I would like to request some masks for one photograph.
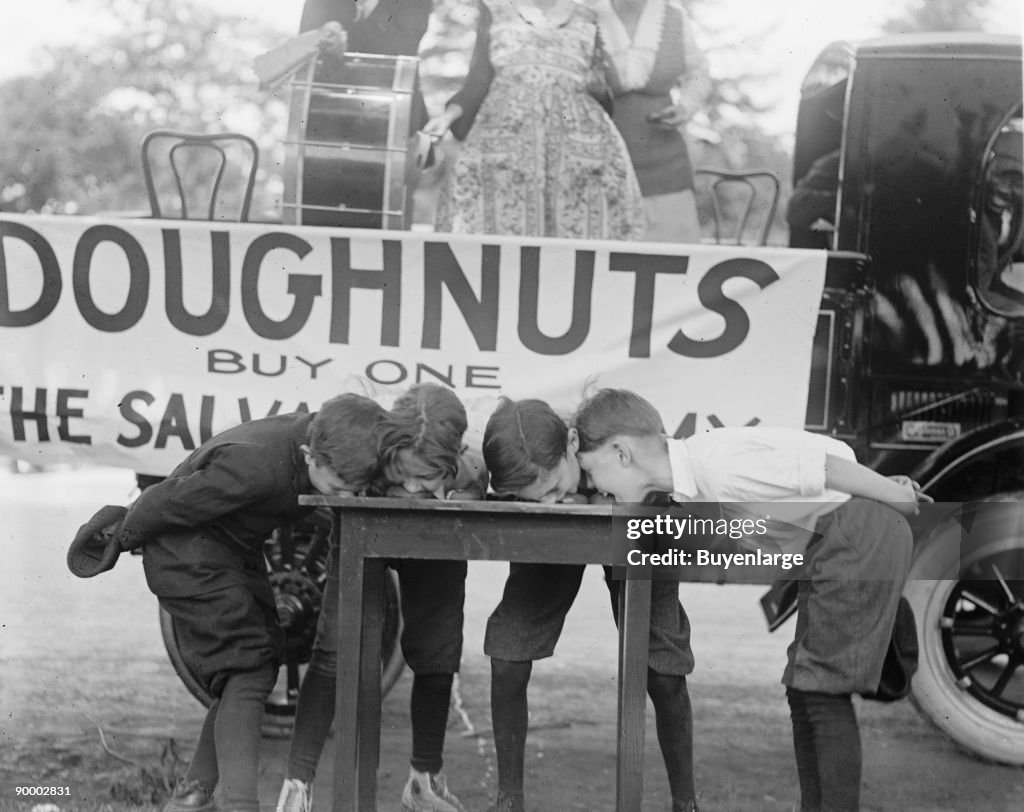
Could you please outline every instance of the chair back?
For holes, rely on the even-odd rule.
[[[702,224],[710,224],[709,241],[718,244],[751,245],[765,245],[776,213],[780,191],[780,182],[773,172],[762,170],[737,172],[717,169],[698,169],[694,172],[697,183],[697,195]]]
[[[258,146],[251,137],[238,133],[198,134],[156,129],[143,138],[141,147],[143,171],[153,218],[248,221],[259,158]]]

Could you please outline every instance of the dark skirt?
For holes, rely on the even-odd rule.
[[[650,94],[638,92],[630,92],[615,95],[613,119],[626,144],[644,197],[694,189],[693,171],[686,144],[678,129],[665,129],[647,119],[648,115],[661,110],[672,103],[668,94]]]

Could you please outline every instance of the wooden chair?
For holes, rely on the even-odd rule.
[[[153,218],[248,221],[259,158],[258,148],[254,140],[247,135],[236,133],[195,134],[168,130],[157,130],[146,134],[141,145],[142,166]]]
[[[698,203],[705,202],[704,206],[699,206],[702,222],[706,220],[705,214],[709,214],[712,228],[711,241],[716,244],[742,244],[765,245],[776,213],[780,191],[779,179],[772,172],[761,170],[737,172],[717,169],[696,169]]]

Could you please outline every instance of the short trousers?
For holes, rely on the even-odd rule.
[[[781,682],[792,688],[829,694],[872,693],[877,689],[896,614],[897,605],[911,564],[913,543],[908,521],[893,509],[873,500],[853,498],[819,520],[815,532],[821,536],[808,547],[799,588],[795,637],[787,652],[788,662]]]
[[[501,601],[488,620],[483,651],[490,657],[511,661],[530,661],[551,657],[561,634],[566,616],[579,591],[585,567],[581,565],[561,565],[512,563]],[[649,647],[649,667],[657,673],[672,675],[685,675],[693,672],[694,660],[690,645],[690,628],[687,615],[678,601],[678,582],[653,581],[652,587],[651,617]],[[612,579],[610,568],[605,567],[605,576],[612,603],[613,618],[617,613],[617,596],[623,582]]]
[[[463,642],[465,583],[468,567],[465,561],[393,559],[387,565],[398,573],[402,617],[404,626],[400,642],[404,659],[415,674],[444,674],[457,673],[460,667]],[[339,583],[337,551],[332,547],[328,561],[328,576],[323,596],[314,647],[324,651],[337,652]]]
[[[272,588],[264,576],[263,582],[229,586],[206,594],[187,597],[159,597],[160,604],[172,617],[178,650],[188,670],[211,695],[218,697],[228,676],[234,672],[250,671],[269,664],[276,669],[285,658],[285,634],[279,623]]]

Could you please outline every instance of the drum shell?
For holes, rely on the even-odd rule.
[[[284,219],[285,224],[399,229],[408,227],[407,187],[409,134],[418,60],[413,57],[350,53],[342,59],[321,59],[293,81],[284,180]]]

